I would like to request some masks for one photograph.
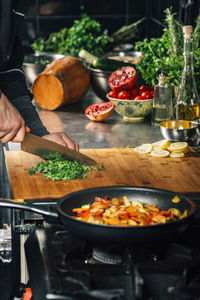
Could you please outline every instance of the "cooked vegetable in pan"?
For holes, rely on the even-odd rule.
[[[181,219],[187,216],[187,209],[182,214],[177,208],[171,208],[167,210],[159,210],[156,204],[150,205],[150,204],[133,201],[131,201],[125,196],[121,198],[112,198],[110,201],[107,196],[103,197],[105,198],[95,197],[93,203],[91,204],[82,205],[80,208],[74,208],[73,212],[77,215],[72,218],[86,222],[104,225],[123,226],[142,226],[151,225],[162,224]]]

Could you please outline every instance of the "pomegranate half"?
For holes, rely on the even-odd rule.
[[[108,83],[111,89],[119,91],[123,89],[124,90],[129,90],[133,88],[133,87],[136,83],[136,71],[133,67],[129,66],[125,66],[127,67],[123,67],[113,72],[110,76],[108,80]]]
[[[99,103],[93,104],[89,106],[85,109],[85,114],[90,120],[95,121],[103,121],[108,118],[111,114],[114,108],[114,103],[110,102],[102,102],[104,103]]]

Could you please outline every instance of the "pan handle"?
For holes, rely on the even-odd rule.
[[[33,205],[21,204],[22,203],[13,202],[13,200],[9,199],[3,200],[5,199],[0,198],[0,207],[7,208],[15,209],[19,209],[31,211],[42,215],[52,217],[57,219],[59,218],[59,214],[56,212],[50,212],[43,209],[37,207]]]

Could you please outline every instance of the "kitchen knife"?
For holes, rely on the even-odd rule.
[[[34,154],[42,157],[43,154],[46,154],[58,152],[68,159],[71,160],[75,160],[81,164],[90,164],[88,165],[96,164],[96,161],[95,161],[91,158],[81,153],[71,149],[65,147],[61,145],[43,138],[42,138],[30,133],[26,133],[26,134],[22,143],[21,144],[21,150],[25,151],[26,152]]]

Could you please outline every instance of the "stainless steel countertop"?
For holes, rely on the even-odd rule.
[[[49,111],[41,109],[35,102],[33,102],[44,124],[50,132],[55,132],[64,131],[74,140],[78,143],[81,149],[95,149],[118,147],[137,146],[146,143],[152,143],[163,139],[160,130],[160,126],[151,126],[151,115],[141,123],[129,123],[123,122],[123,118],[114,111],[109,118],[102,122],[94,122],[89,120],[84,114],[85,108],[94,103],[103,102],[103,100],[99,99],[93,91],[91,87],[86,95],[77,103],[67,105],[54,111]],[[14,143],[9,143],[9,150],[19,150],[22,145]],[[197,141],[198,145],[199,143],[200,136]]]
[[[37,107],[37,109],[44,123],[50,131],[56,131],[61,128],[73,139],[77,142],[82,149],[107,148],[118,147],[130,145],[139,145],[143,143],[151,143],[163,139],[160,132],[160,128],[155,126],[151,126],[151,116],[142,123],[125,123],[122,118],[114,111],[109,118],[102,122],[94,122],[89,120],[84,114],[85,108],[91,104],[100,102],[104,102],[96,96],[91,88],[86,95],[82,98],[80,102],[70,105],[68,105],[55,111],[45,111]]]

